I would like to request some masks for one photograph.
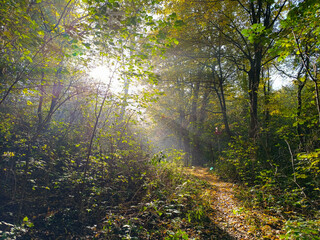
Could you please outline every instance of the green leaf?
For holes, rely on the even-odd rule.
[[[246,37],[248,37],[250,35],[251,31],[250,29],[244,29],[240,32]]]
[[[175,28],[180,27],[181,27],[186,24],[184,22],[183,20],[176,20],[174,24],[174,26]]]
[[[173,13],[169,15],[169,18],[173,19],[177,17],[177,14],[175,13]]]
[[[25,56],[25,57],[31,64],[33,62],[32,58],[29,56]]]

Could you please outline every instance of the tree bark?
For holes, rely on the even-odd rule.
[[[254,70],[250,70],[249,74],[248,72],[249,82],[249,94],[250,114],[250,118],[249,133],[249,137],[252,138],[256,138],[258,133],[258,91],[259,83],[260,79],[254,74]]]
[[[264,90],[264,121],[265,139],[265,148],[268,156],[270,151],[269,144],[269,132],[270,114],[269,108],[270,100],[270,89],[271,91],[270,84],[270,76],[269,69],[267,70],[268,74],[267,78],[264,77],[264,70],[262,70],[262,79],[265,79],[263,88]]]
[[[213,88],[218,98],[220,107],[222,114],[224,124],[227,135],[228,135],[230,139],[232,135],[230,128],[229,127],[227,112],[226,103],[224,93],[223,81],[224,83],[223,77],[220,76],[215,73],[215,71],[212,72],[213,76]],[[217,82],[218,80],[218,84]]]
[[[201,162],[200,149],[199,151],[200,145],[200,141],[198,129],[197,118],[197,110],[199,94],[200,86],[200,81],[197,81],[194,86],[192,104],[190,118],[189,118],[191,126],[191,130],[192,142],[191,144],[192,148],[192,161],[193,165],[201,165],[202,160]]]
[[[304,81],[301,81],[300,79],[303,68],[303,65],[302,65],[298,73],[297,78],[298,83],[297,98],[297,115],[296,119],[297,123],[297,132],[299,139],[299,147],[301,150],[304,146],[304,141],[302,129],[301,124],[299,123],[300,117],[301,119],[302,105],[302,91],[306,83],[307,79],[307,73]]]
[[[43,101],[44,97],[44,88],[43,84],[44,80],[44,73],[42,70],[41,75],[40,90],[40,94],[38,108],[37,112],[38,118],[38,126],[42,126],[41,125],[43,121],[42,110]]]
[[[250,70],[248,71],[249,87],[249,92],[250,114],[250,120],[249,137],[255,139],[258,137],[259,128],[258,115],[258,92],[259,88],[262,63],[262,53],[263,49],[260,43],[255,43],[254,46],[254,57],[251,59],[250,64]]]
[[[316,97],[315,95],[317,108],[318,114],[318,124],[320,124],[320,104],[319,89],[317,77],[312,81],[314,81],[315,89]]]

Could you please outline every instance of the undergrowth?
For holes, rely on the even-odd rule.
[[[168,240],[181,239],[229,239],[229,236],[211,222],[210,217],[214,213],[210,206],[200,198],[202,186],[205,183],[185,175],[182,167],[175,162],[168,162],[160,153],[154,160],[148,176],[146,181],[143,186],[146,192],[142,200],[135,206],[126,206],[127,210],[121,213],[119,208],[117,213],[113,212],[109,212],[103,222],[103,226],[97,233],[97,237],[105,239],[164,239]]]
[[[249,209],[256,209],[276,218],[277,228],[281,225],[281,239],[319,239],[320,234],[319,189],[320,180],[319,176],[319,149],[309,153],[300,153],[293,155],[288,159],[284,158],[285,163],[281,163],[268,159],[266,160],[259,156],[259,150],[253,148],[250,143],[240,138],[230,144],[231,150],[225,153],[214,166],[217,174],[225,179],[237,182],[240,186],[237,196],[244,204]]]
[[[177,153],[166,155],[160,153],[149,159],[142,160],[119,156],[115,158],[97,158],[92,160],[89,177],[83,182],[83,177],[76,172],[76,166],[72,171],[72,163],[61,167],[59,161],[53,168],[57,174],[50,176],[50,182],[45,189],[40,187],[43,183],[48,183],[46,175],[41,178],[41,169],[37,169],[36,173],[31,173],[30,179],[34,178],[34,174],[38,173],[36,182],[31,181],[26,184],[27,190],[24,197],[23,211],[19,211],[19,201],[6,200],[5,196],[1,196],[4,203],[1,207],[1,214],[0,233],[1,239],[138,239],[229,239],[228,235],[211,222],[210,217],[214,213],[210,206],[200,198],[204,183],[200,181],[185,175],[183,169],[179,163],[181,159]],[[23,215],[23,220],[19,222],[14,221],[16,214]],[[55,168],[59,166],[61,170],[60,174]],[[67,167],[68,171],[62,169]]]

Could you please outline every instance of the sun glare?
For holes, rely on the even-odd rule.
[[[103,66],[99,66],[92,68],[89,74],[93,79],[97,81],[108,85],[110,82],[110,88],[113,93],[121,93],[119,92],[123,91],[123,84],[119,78],[119,75],[115,71],[114,69],[110,69],[110,67],[101,65]]]
[[[119,73],[116,71],[113,73],[115,66],[111,66],[113,67],[113,69],[105,65],[101,65],[90,69],[89,74],[92,78],[98,82],[100,82],[108,85],[110,82],[110,88],[112,92],[116,94],[121,93],[124,91],[124,81],[119,77]],[[143,89],[143,87],[138,81],[131,79],[130,81],[129,90],[129,94],[135,94],[139,92]]]

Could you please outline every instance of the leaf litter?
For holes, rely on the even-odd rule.
[[[230,235],[236,239],[242,240],[253,239],[268,239],[277,240],[281,234],[283,234],[282,228],[283,222],[282,220],[259,209],[255,209],[246,207],[245,204],[235,197],[236,193],[240,187],[235,184],[223,181],[216,175],[210,172],[208,168],[200,167],[192,167],[190,168],[186,168],[186,172],[203,181],[208,184],[203,185],[202,198],[209,203],[214,212],[210,217],[211,221]]]

